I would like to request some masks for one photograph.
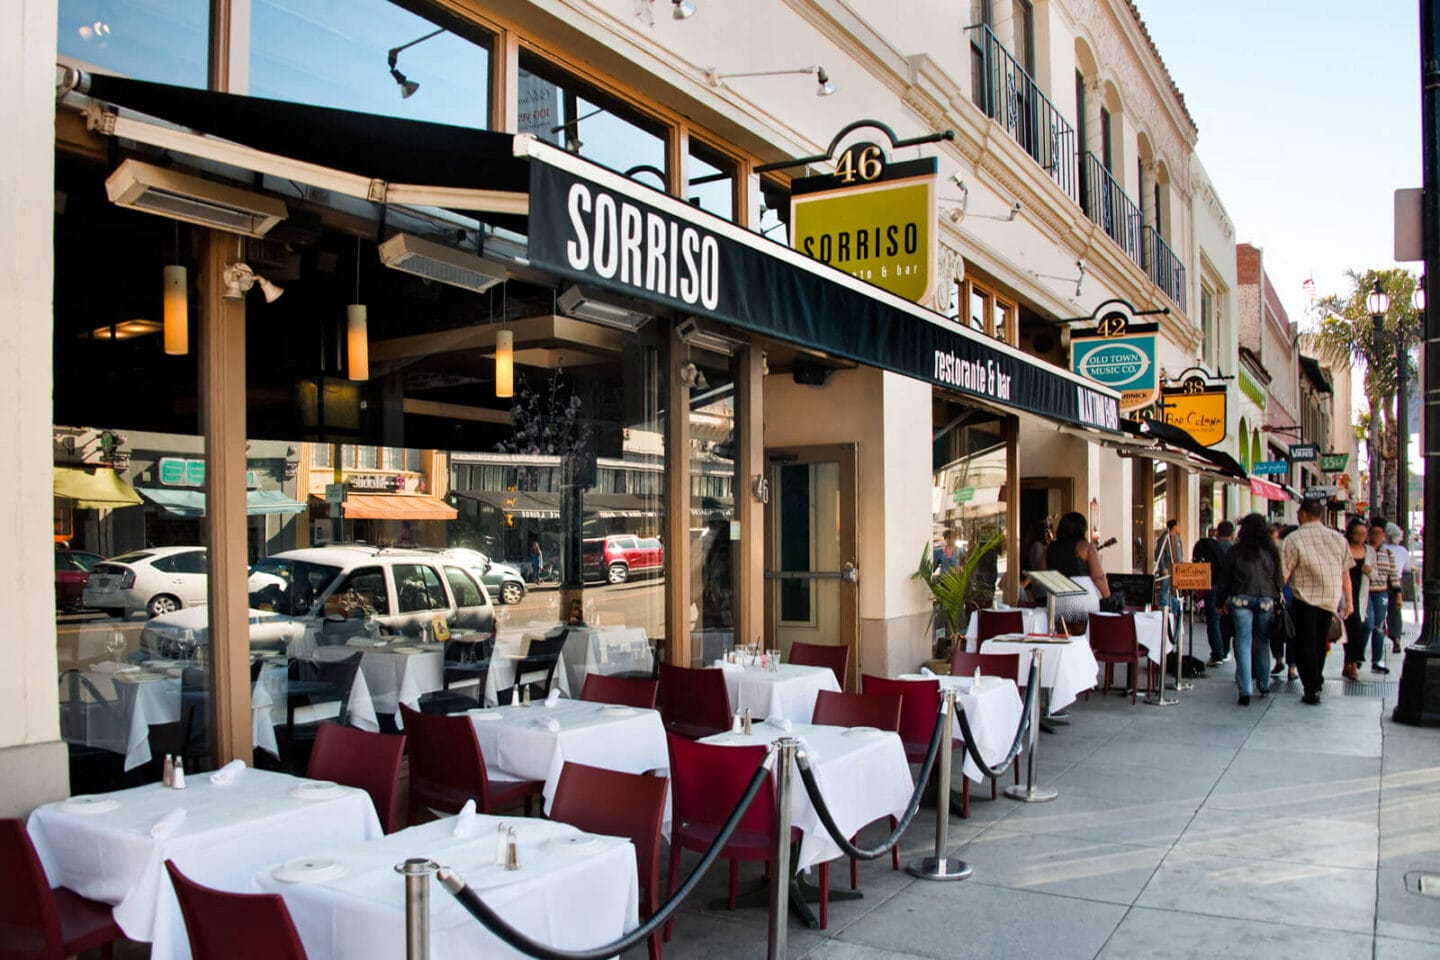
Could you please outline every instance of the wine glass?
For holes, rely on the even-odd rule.
[[[108,636],[105,647],[113,658],[117,670],[121,665],[122,659],[127,643],[124,633],[119,630],[111,630]]]

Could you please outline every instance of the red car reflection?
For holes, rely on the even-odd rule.
[[[82,594],[92,568],[103,560],[102,556],[90,552],[57,548],[55,552],[55,579],[56,605],[58,610],[76,610],[82,606]]]

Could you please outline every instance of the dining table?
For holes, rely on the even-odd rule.
[[[130,940],[151,943],[151,960],[183,960],[191,955],[184,924],[164,863],[169,858],[189,879],[220,890],[247,892],[253,872],[266,865],[296,858],[318,848],[378,839],[383,833],[369,795],[363,790],[244,767],[227,783],[214,783],[208,773],[190,773],[185,789],[172,789],[157,783],[109,793],[80,796],[40,806],[31,813],[26,826],[50,883],[112,906],[115,921]]]
[[[1058,637],[1049,635],[1004,634],[985,641],[984,652],[990,654],[1019,653],[1018,686],[1027,686],[1032,657],[1037,651],[1042,654],[1040,681],[1049,698],[1048,709],[1053,712],[1059,711],[1075,701],[1080,693],[1093,688],[1098,680],[1099,665],[1085,636]]]
[[[813,716],[816,699],[820,691],[840,692],[841,687],[833,671],[827,667],[782,663],[771,669],[759,665],[741,664],[720,660],[715,663],[724,673],[731,710],[741,714],[748,709],[753,718],[787,720],[793,723],[809,723]]]
[[[564,651],[565,671],[569,690],[578,691],[583,689],[584,680],[589,674],[612,675],[636,675],[651,676],[654,671],[654,653],[644,628],[607,624],[568,627]]]
[[[353,960],[357,958],[398,958],[406,956],[405,881],[394,867],[411,858],[428,859],[452,869],[512,927],[556,949],[589,950],[614,941],[638,925],[637,863],[633,845],[626,839],[585,834],[564,823],[521,817],[476,816],[449,817],[414,826],[372,842],[317,844],[302,859],[274,860],[250,875],[249,890],[282,896],[310,960]],[[430,885],[429,956],[432,960],[525,957],[500,941],[437,884]],[[511,871],[496,863],[497,832],[504,827],[516,830],[519,868]]]
[[[1017,684],[1009,678],[982,676],[978,687],[973,676],[936,676],[929,679],[921,674],[901,674],[898,679],[916,681],[938,679],[941,689],[954,689],[957,701],[964,711],[976,748],[988,766],[1004,758],[1010,749],[1023,714],[1023,703]],[[965,777],[978,783],[985,779],[967,750],[962,767]],[[956,744],[964,743],[958,721],[952,726],[952,741]]]
[[[464,713],[471,721],[488,768],[514,779],[543,781],[544,810],[548,813],[563,764],[573,762],[637,775],[654,770],[668,770],[669,760],[665,729],[658,710],[560,698],[552,704],[537,700],[529,706],[515,705],[469,710]]]
[[[994,612],[1017,612],[1022,616],[1023,632],[1029,634],[1039,634],[1047,631],[1047,609],[1043,607],[1001,607],[994,608]],[[965,629],[966,649],[972,652],[976,652],[979,620],[978,615],[971,615]]]
[[[1139,611],[1125,615],[1133,616],[1136,629],[1137,640],[1145,649],[1145,653],[1151,662],[1163,668],[1164,657],[1174,648],[1169,638],[1162,639],[1164,616],[1162,611]],[[1096,617],[1119,617],[1123,614],[1097,613]],[[1088,646],[1088,631],[1077,636],[1086,638]]]

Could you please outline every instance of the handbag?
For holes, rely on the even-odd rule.
[[[1278,603],[1274,627],[1277,636],[1284,641],[1294,640],[1295,635],[1295,626],[1287,608],[1283,603]]]
[[[1343,635],[1343,624],[1340,618],[1335,614],[1331,614],[1330,623],[1327,631],[1326,640],[1327,643],[1333,643],[1339,641]]]

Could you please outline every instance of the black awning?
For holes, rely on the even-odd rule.
[[[283,101],[226,94],[97,74],[87,74],[88,94],[94,98],[249,147],[374,179],[439,186],[524,192],[528,186],[528,163],[513,156],[513,135],[429,122],[403,119]]]
[[[1190,456],[1202,461],[1204,466],[1226,476],[1239,480],[1247,479],[1247,473],[1235,459],[1222,451],[1213,450],[1199,443],[1185,430],[1153,419],[1145,418],[1138,422],[1130,420],[1121,422],[1124,432],[1158,441],[1168,447],[1183,451]]]

